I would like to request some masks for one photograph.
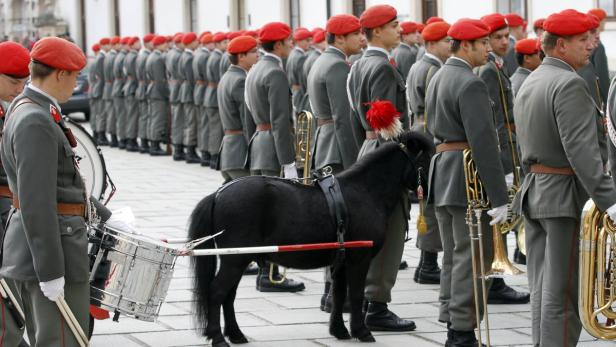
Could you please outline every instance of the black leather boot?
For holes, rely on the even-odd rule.
[[[530,300],[530,294],[525,292],[519,292],[510,287],[506,284],[502,278],[494,278],[492,284],[488,293],[488,304],[527,304]]]
[[[219,155],[217,154],[212,154],[209,163],[211,169],[216,169],[217,164]]]
[[[454,331],[451,327],[451,322],[447,322],[447,339],[445,343],[445,347],[451,347],[453,343],[454,335]]]
[[[181,161],[185,160],[184,146],[181,144],[174,144],[173,147],[174,148],[173,153],[173,160],[176,161]]]
[[[109,142],[106,136],[105,132],[98,132],[97,135],[96,139],[98,147],[99,146],[108,146],[109,144]]]
[[[126,149],[127,145],[127,139],[120,139],[118,142],[118,148],[121,149]]]
[[[186,149],[185,159],[187,163],[191,164],[194,163],[199,163],[201,162],[201,158],[197,155],[195,150],[195,146],[187,146]]]
[[[254,275],[258,274],[259,267],[258,266],[255,262],[251,262],[245,269],[243,274],[246,275]]]
[[[210,153],[206,151],[202,151],[201,154],[201,166],[205,167],[209,167],[211,158]]]
[[[141,139],[140,143],[141,143],[140,147],[139,148],[139,152],[142,153],[149,153],[149,141],[146,139]]]
[[[526,255],[525,255],[520,251],[518,247],[516,247],[514,253],[514,262],[521,265],[526,265]]]
[[[168,155],[166,151],[165,150],[160,148],[160,141],[153,141],[152,140],[151,145],[149,148],[149,152],[151,156],[164,156]]]
[[[372,331],[412,331],[416,329],[416,325],[413,321],[400,318],[396,314],[389,310],[386,303],[374,302],[370,302],[366,313],[365,322],[366,326]]]
[[[115,148],[118,147],[119,143],[118,144],[118,139],[116,135],[112,134],[111,136],[111,140],[109,145],[111,148]]]
[[[137,142],[136,139],[127,139],[126,144],[126,150],[129,152],[137,152],[139,151],[139,147]]]
[[[429,252],[425,251],[421,251],[420,260],[415,272],[414,277],[414,282],[421,284],[440,284],[440,274],[441,270],[438,265],[437,258],[438,260],[438,253]]]
[[[330,313],[332,312],[333,304],[333,287],[330,287],[330,288],[329,292],[327,296],[325,296],[325,305],[321,305],[321,310]],[[349,313],[351,312],[350,295],[347,289],[347,293],[343,306],[343,313]]]
[[[270,266],[267,262],[265,267],[259,267],[259,271],[256,280],[256,289],[261,292],[297,292],[305,290],[305,285],[301,282],[289,278],[285,278],[282,280],[282,277],[279,273],[277,265],[274,265],[273,277],[274,281],[283,281],[280,283],[274,283],[270,281],[269,276]]]
[[[451,329],[452,337],[452,342],[449,346],[456,347],[479,347],[479,343],[475,335],[474,330],[470,331],[459,331]],[[481,346],[486,346],[482,344]],[[448,334],[449,336],[449,331]]]

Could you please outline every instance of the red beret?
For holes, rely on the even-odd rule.
[[[222,32],[218,32],[213,35],[213,42],[218,43],[225,40],[226,38],[226,34]]]
[[[592,14],[596,16],[600,21],[603,21],[607,16],[607,12],[600,8],[594,8],[590,10],[589,9],[588,14]]]
[[[526,39],[522,39],[516,42],[515,46],[515,50],[516,52],[521,54],[530,55],[538,53],[540,49],[540,44],[541,46],[540,40],[536,38],[530,38]]]
[[[108,38],[103,38],[101,39],[100,39],[99,43],[101,46],[104,45],[109,45],[110,43],[110,39]]]
[[[428,25],[437,22],[444,22],[444,20],[442,18],[433,16],[435,17],[431,17],[426,21],[426,25]]]
[[[589,30],[593,30],[599,28],[601,22],[598,17],[592,14],[588,14],[589,20]]]
[[[420,33],[422,33],[425,28],[425,25],[421,23],[417,23],[417,31]]]
[[[304,28],[297,28],[294,33],[293,38],[295,41],[299,41],[311,38],[313,35],[310,31]]]
[[[200,43],[203,44],[208,44],[212,42],[213,40],[213,35],[210,33],[205,33],[200,39]]]
[[[188,33],[187,33],[183,36],[182,41],[183,44],[186,45],[190,44],[197,40],[197,37],[195,33],[194,32],[190,32]]]
[[[490,33],[490,29],[483,21],[479,20],[465,18],[459,20],[451,26],[447,33],[452,39],[457,40],[473,40],[488,36]]]
[[[164,44],[168,42],[168,40],[166,36],[162,36],[158,35],[153,38],[152,41],[153,46],[158,46]]]
[[[92,51],[96,53],[96,52],[100,51],[100,45],[98,43],[94,43],[96,44],[93,44],[92,49]]]
[[[115,36],[113,37],[112,37],[110,41],[111,45],[115,45],[121,42],[119,41],[121,40],[119,36]]]
[[[183,33],[177,33],[174,37],[173,39],[174,43],[178,44],[182,42],[184,35]]]
[[[251,50],[256,47],[258,43],[256,39],[250,36],[243,35],[235,38],[230,41],[227,48],[227,52],[230,54],[234,54],[245,53]]]
[[[588,31],[592,25],[591,21],[587,15],[572,9],[568,9],[557,13],[552,14],[544,21],[543,28],[550,33],[559,36],[570,36],[584,33]]]
[[[322,42],[325,40],[325,31],[323,30],[318,30],[314,32],[312,42],[314,44]]]
[[[489,28],[490,33],[491,33],[500,29],[508,25],[505,16],[502,15],[498,13],[494,13],[481,17],[481,21]]]
[[[451,26],[447,23],[443,21],[438,21],[430,23],[426,26],[422,32],[422,38],[426,41],[438,41],[442,39],[447,36],[448,31]]]
[[[291,34],[291,28],[287,24],[280,22],[270,22],[265,25],[260,29],[259,38],[260,42],[270,42],[284,40],[288,38]]]
[[[316,27],[312,29],[311,32],[313,35],[320,31],[325,31],[325,29],[320,27]]]
[[[140,41],[139,37],[132,37],[131,39],[130,37],[129,44],[131,46],[135,44],[135,43]]]
[[[154,34],[149,33],[147,34],[143,37],[143,41],[146,43],[150,42],[151,41],[152,41],[155,36]]]
[[[165,36],[166,41],[168,42],[172,42],[173,40],[173,36],[169,35],[167,36]]]
[[[37,61],[58,70],[75,71],[80,71],[86,66],[86,57],[80,48],[67,40],[55,37],[46,37],[36,42],[30,54],[32,60]]]
[[[396,19],[397,17],[397,12],[395,8],[389,5],[375,5],[370,7],[363,12],[360,17],[360,22],[362,27],[366,28],[371,29],[382,26]]]
[[[510,13],[505,15],[506,21],[507,19],[507,24],[511,27],[523,26],[526,24],[524,19],[519,15],[515,13]]]
[[[330,17],[326,25],[326,31],[334,35],[346,35],[350,33],[355,32],[361,29],[361,25],[359,19],[355,16],[347,14],[341,14]]]
[[[533,25],[534,29],[540,28],[538,29],[543,29],[543,25],[545,20],[545,18],[540,18],[536,20],[535,21]]]
[[[129,44],[131,37],[123,37],[120,42],[122,45],[126,45]]]
[[[255,38],[257,38],[259,36],[257,32],[257,31],[252,30],[249,30],[245,31],[244,35],[251,36]]]
[[[0,56],[4,57],[0,61],[0,74],[5,74],[17,78],[27,78],[30,74],[28,66],[30,62],[30,54],[26,48],[15,42],[8,41],[6,42],[0,43]]]
[[[235,31],[237,32],[232,32],[227,35],[227,39],[232,40],[237,37],[242,36],[242,32],[240,31]]]
[[[404,35],[416,32],[417,30],[417,24],[413,22],[401,22],[400,25],[402,29],[402,34]]]

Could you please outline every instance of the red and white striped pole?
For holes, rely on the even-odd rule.
[[[187,250],[178,255],[183,256],[206,256],[219,255],[242,254],[272,253],[287,252],[309,251],[312,250],[322,250],[344,248],[369,248],[373,246],[373,241],[351,241],[340,244],[338,242],[290,245],[269,246],[251,247],[223,248],[188,250]]]

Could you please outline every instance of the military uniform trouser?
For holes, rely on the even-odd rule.
[[[29,340],[31,347],[46,347],[55,346],[68,347],[79,346],[77,341],[55,303],[44,296],[40,288],[38,281],[21,281],[15,280],[15,285],[22,300],[24,312],[26,319],[26,326]],[[85,333],[88,331],[89,323],[89,283],[86,281],[81,283],[66,283],[64,289],[64,296],[68,305]]]
[[[103,99],[103,112],[101,116],[97,121],[97,128],[99,132],[106,132],[110,133],[110,128],[115,128],[115,117],[113,107],[113,99]]]
[[[438,224],[436,217],[435,208],[433,204],[426,204],[424,201],[424,215],[426,224],[428,228],[426,233],[422,234],[418,233],[417,237],[416,246],[420,250],[433,253],[437,253],[443,250]]]
[[[168,133],[169,111],[170,113],[168,100],[158,99],[152,99],[150,102],[150,123],[149,121],[150,129],[148,139],[154,141],[166,141],[166,137]]]
[[[385,232],[385,240],[382,248],[376,256],[372,260],[367,274],[365,288],[365,297],[367,301],[374,302],[387,303],[391,301],[391,291],[396,281],[400,263],[403,253],[405,236],[409,206],[408,198],[405,193],[405,196],[401,196],[401,201],[393,208],[392,213],[387,222],[387,229]]]
[[[92,130],[94,133],[96,130],[96,122],[97,118],[101,112],[101,107],[100,107],[102,100],[99,98],[92,98],[92,96],[89,100],[90,109],[89,116],[89,123]]]
[[[126,137],[125,133],[126,133],[126,106],[124,97],[114,97],[115,125],[115,132],[111,133],[117,135],[117,137],[121,139],[125,139]]]
[[[219,109],[216,107],[207,107],[206,110],[208,121],[209,130],[208,145],[209,152],[213,154],[218,154],[224,133],[221,120],[219,113]]]
[[[264,176],[277,177],[281,177],[281,172],[277,171],[269,170],[250,170],[250,175],[253,176]]]
[[[578,287],[579,261],[578,257],[579,233],[579,222],[571,218],[556,218],[534,219],[529,218],[525,215],[524,219],[526,236],[527,258],[527,267],[531,298],[532,341],[535,346],[576,346],[582,329],[578,308]]]
[[[139,108],[138,102],[133,95],[129,96],[126,96],[125,101],[125,124],[126,124],[125,128],[126,130],[125,135],[127,139],[136,139],[138,134]]]
[[[184,131],[185,123],[185,111],[182,104],[178,102],[179,103],[172,103],[171,106],[172,117],[171,130],[171,142],[175,145],[179,145],[183,144]]]
[[[198,124],[198,134],[197,139],[199,151],[205,152],[209,151],[208,145],[209,137],[209,121],[206,110],[206,106],[196,106],[196,116]]]
[[[221,173],[224,179],[225,179],[225,183],[241,177],[243,177],[250,176],[250,172],[247,170],[237,169],[233,169],[235,170],[229,170],[221,171]]]
[[[149,106],[147,100],[138,100],[138,113],[139,111],[138,120],[138,137],[142,139],[148,139],[148,132],[150,120],[149,113]]]
[[[440,303],[439,322],[451,322],[451,328],[458,331],[472,331],[476,325],[476,315],[474,295],[471,247],[468,225],[466,223],[466,207],[448,206],[436,207],[436,215],[443,245],[443,261],[441,273],[441,280],[439,298]],[[482,215],[482,238],[484,254],[484,268],[486,272],[490,267],[492,262],[492,229],[489,225],[489,217],[485,211]],[[477,280],[480,316],[483,312],[481,282]],[[479,249],[477,246],[477,271],[480,275],[479,258]],[[486,281],[486,291],[490,286],[492,281]]]
[[[183,142],[184,146],[196,146],[197,144],[198,127],[197,116],[197,108],[194,104],[190,103],[184,103],[183,106],[185,116],[184,121],[184,127]]]

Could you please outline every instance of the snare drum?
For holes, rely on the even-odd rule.
[[[176,259],[180,251],[169,247],[162,243],[136,235],[127,233],[110,227],[105,227],[103,231],[98,230],[99,240],[91,271],[91,303],[112,312],[125,314],[146,321],[155,321],[166,296],[173,274]],[[95,278],[101,274],[107,275],[105,279],[101,281]]]

